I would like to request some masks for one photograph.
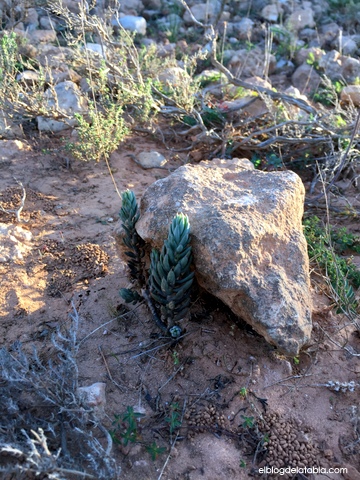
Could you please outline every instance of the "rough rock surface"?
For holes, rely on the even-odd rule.
[[[360,86],[358,85],[348,85],[343,88],[341,92],[340,97],[342,101],[350,103],[352,102],[355,106],[359,107],[360,105]]]
[[[309,339],[311,331],[311,304],[307,249],[301,222],[303,212],[304,188],[300,178],[291,171],[265,173],[254,169],[252,164],[247,160],[232,159],[207,161],[181,167],[168,177],[157,181],[148,188],[141,200],[141,217],[136,227],[141,237],[154,246],[160,247],[167,235],[168,226],[177,212],[188,214],[190,220],[194,258],[197,279],[200,285],[228,305],[234,313],[246,320],[254,329],[283,352],[291,356],[297,355],[300,349]]]
[[[58,110],[66,116],[67,115],[71,116],[75,113],[86,113],[87,109],[87,103],[84,97],[81,96],[81,93],[78,87],[74,82],[69,81],[65,81],[56,85],[53,90],[50,87],[45,93],[49,109],[54,108],[58,105],[59,106]],[[66,122],[55,120],[51,118],[46,118],[42,116],[37,116],[38,128],[41,131],[47,131],[58,132],[75,125],[77,121],[73,118],[67,119]],[[54,91],[58,98],[54,98],[53,91]]]
[[[32,238],[32,234],[28,231],[19,226],[15,225],[8,225],[0,222],[0,263],[11,261],[22,260],[24,254],[30,250],[29,242],[30,242]]]
[[[165,157],[161,154],[159,152],[152,150],[154,151],[146,152],[146,151],[138,153],[138,160],[141,166],[146,169],[150,168],[154,168],[161,167],[165,165],[167,161]]]

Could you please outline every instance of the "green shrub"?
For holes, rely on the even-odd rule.
[[[84,161],[100,161],[102,158],[107,159],[113,151],[117,149],[119,145],[125,138],[129,131],[125,124],[123,117],[123,110],[121,106],[115,103],[110,104],[106,109],[102,111],[91,102],[88,113],[89,120],[79,113],[75,113],[74,115],[78,122],[77,133],[78,131],[79,140],[73,143],[69,143],[68,147],[74,157]]]
[[[342,257],[337,253],[342,253],[346,250],[352,250],[359,253],[359,238],[352,234],[347,232],[346,228],[337,229],[331,228],[327,229],[321,225],[320,218],[313,216],[304,220],[304,232],[308,245],[308,249],[310,260],[315,261],[318,265],[325,273],[332,288],[336,295],[336,300],[340,313],[344,308],[348,308],[355,313],[358,307],[358,303],[355,298],[354,288],[360,288],[360,272],[349,258]]]

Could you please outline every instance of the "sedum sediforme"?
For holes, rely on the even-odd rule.
[[[185,317],[188,311],[190,303],[190,291],[193,281],[194,273],[190,269],[192,258],[191,247],[189,243],[190,239],[190,224],[187,216],[179,212],[175,217],[170,226],[167,240],[165,240],[161,252],[155,249],[152,250],[150,257],[151,258],[149,284],[151,297],[160,305],[161,319],[168,328],[170,333],[174,337],[181,335],[181,329],[175,325]]]
[[[129,248],[125,253],[129,259],[128,264],[132,281],[139,287],[141,287],[145,284],[143,259],[144,255],[144,247],[145,243],[137,233],[135,227],[140,215],[138,206],[134,192],[130,190],[122,191],[122,206],[119,214],[125,234],[123,240],[124,244]],[[121,297],[127,302],[136,303],[141,298],[136,291],[128,289],[121,289],[120,292]]]

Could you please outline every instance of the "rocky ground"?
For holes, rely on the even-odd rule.
[[[306,189],[306,215],[316,215],[359,235],[358,138],[356,131],[345,164],[342,160],[355,128],[360,91],[359,12],[355,1],[277,2],[187,2],[199,22],[218,21],[222,64],[243,83],[218,88],[225,79],[204,57],[198,59],[193,75],[207,76],[209,83],[202,84],[202,126],[183,123],[181,129],[168,117],[137,125],[131,108],[124,112],[130,131],[108,160],[113,179],[105,162],[85,162],[74,158],[65,146],[77,139],[70,112],[87,113],[91,99],[86,71],[70,45],[66,44],[64,16],[42,6],[0,3],[4,28],[26,39],[19,47],[26,59],[44,67],[24,68],[15,75],[24,92],[35,91],[40,83],[47,108],[36,112],[36,94],[13,112],[6,102],[12,96],[0,98],[2,107],[0,157],[0,232],[1,238],[0,343],[16,358],[16,342],[20,341],[29,356],[35,346],[41,362],[57,364],[60,356],[51,336],[69,330],[75,310],[79,318],[76,361],[79,387],[105,383],[105,397],[94,401],[100,429],[92,418],[87,427],[106,449],[109,430],[115,430],[111,455],[121,471],[120,479],[211,479],[281,478],[258,472],[264,465],[333,468],[347,467],[347,473],[295,474],[287,478],[356,479],[360,477],[358,377],[360,344],[358,333],[336,309],[323,274],[312,272],[313,332],[310,344],[297,358],[285,358],[218,300],[196,290],[184,338],[175,344],[162,337],[145,305],[125,306],[118,289],[129,286],[128,270],[118,234],[119,193],[130,187],[139,199],[147,187],[183,164],[218,157],[247,157],[263,170],[294,169],[301,177]],[[174,86],[190,86],[183,62],[165,64],[173,54],[209,49],[208,40],[181,3],[138,0],[121,5],[119,16],[109,19],[116,30],[118,23],[139,33],[138,44],[155,45],[164,68],[161,82]],[[20,418],[32,415],[47,435],[50,451],[76,447],[60,441],[59,418],[54,419],[56,434],[42,420],[46,408],[24,395]],[[95,478],[104,478],[82,457],[67,469],[84,469]],[[88,37],[87,49],[103,54],[98,32]],[[123,414],[130,408],[138,415],[133,430]],[[79,2],[68,0],[62,3],[76,16],[79,12]],[[277,93],[294,98],[284,102],[279,116]],[[79,474],[63,473],[55,469],[56,478],[82,478]],[[9,457],[1,450],[0,466],[9,465]],[[161,114],[168,113],[172,102],[158,106]],[[0,427],[2,443],[11,428]],[[25,465],[14,454],[10,464]],[[136,441],[125,444],[126,431]],[[255,98],[246,85],[257,86]],[[320,195],[325,185],[331,185],[325,197]],[[33,478],[18,469],[19,478]],[[360,257],[354,253],[353,262],[360,266]],[[158,151],[150,160],[143,154]],[[307,136],[306,142],[289,142]],[[25,444],[19,429],[18,443]],[[203,91],[211,86],[209,97]],[[336,382],[344,384],[338,392]]]

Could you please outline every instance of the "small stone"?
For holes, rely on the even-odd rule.
[[[10,261],[22,260],[24,254],[25,254],[32,249],[29,244],[32,239],[32,234],[28,231],[19,226],[8,224],[0,223],[0,263],[4,263]]]
[[[120,5],[120,11],[126,14],[137,14],[141,13],[144,8],[144,3],[140,0],[126,0],[126,2],[121,2]]]
[[[44,16],[40,18],[40,25],[43,29],[48,30],[55,29],[55,23],[52,18],[47,16]]]
[[[113,26],[115,26],[119,23],[124,29],[135,32],[142,35],[146,35],[147,22],[146,22],[145,18],[138,16],[130,15],[126,15],[118,19],[115,19]]]
[[[99,418],[99,419],[103,418],[105,414],[106,398],[105,394],[106,384],[102,382],[98,382],[86,387],[78,387],[78,393],[79,397],[87,406],[92,408],[95,416]]]
[[[343,88],[340,94],[340,99],[344,102],[348,103],[352,103],[359,108],[360,104],[360,85],[348,85]]]
[[[275,4],[266,5],[261,12],[261,16],[266,20],[270,22],[277,22],[278,20],[279,15],[281,12],[281,8],[277,3]]]
[[[53,89],[48,89],[45,93],[49,110],[55,107],[57,103],[59,106],[59,110],[64,112],[67,115],[73,116],[74,113],[85,113],[87,110],[87,102],[81,95],[78,86],[73,82],[67,80],[56,85],[54,88],[57,99],[54,98],[53,93]],[[58,132],[76,125],[76,118],[69,118],[66,123],[61,121],[54,120],[40,116],[37,117],[38,127],[39,131],[53,131]]]
[[[106,50],[106,46],[100,45],[102,44],[92,43],[86,43],[83,48],[100,56],[105,58]]]
[[[339,50],[345,55],[354,55],[357,50],[357,43],[353,40],[351,36],[341,36],[343,37],[339,37]]]
[[[39,73],[35,71],[31,70],[24,70],[24,71],[18,74],[16,78],[17,81],[19,82],[23,82],[31,85],[39,80]]]
[[[315,27],[314,14],[313,10],[310,8],[306,8],[308,9],[303,9],[297,10],[292,13],[287,20],[286,25],[289,30],[293,32],[297,32],[302,29],[306,27],[310,27],[311,28]]]
[[[301,64],[295,71],[292,76],[292,80],[293,86],[297,88],[302,93],[311,93],[317,90],[321,82],[321,78],[320,76],[311,65],[305,64]]]
[[[246,17],[239,22],[235,23],[233,23],[232,28],[233,26],[233,31],[236,35],[236,37],[240,40],[246,40],[250,38],[254,24],[254,22],[250,19]]]
[[[56,32],[53,30],[34,30],[36,31],[32,31],[29,35],[29,40],[30,42],[34,42],[35,44],[40,43],[47,43],[55,42],[57,37]]]
[[[165,70],[160,73],[159,72],[158,79],[159,81],[165,84],[169,84],[173,86],[179,86],[183,84],[184,80],[188,80],[189,76],[187,72],[183,68],[179,67],[170,67]]]
[[[148,152],[142,152],[138,154],[137,158],[142,167],[146,169],[153,168],[162,167],[167,161],[165,157],[163,155],[156,151],[152,151]]]
[[[200,3],[190,7],[190,9],[195,19],[201,22],[211,22],[211,20],[215,18],[220,9],[220,2],[212,0],[206,3]],[[183,18],[185,22],[189,24],[194,23],[188,11],[186,9]]]

